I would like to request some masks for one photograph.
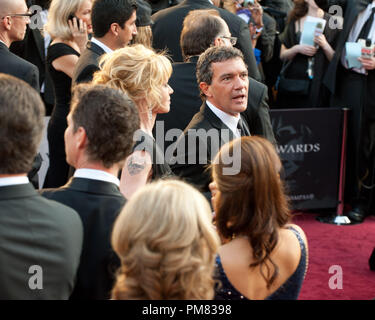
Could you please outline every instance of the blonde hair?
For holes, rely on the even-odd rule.
[[[138,44],[119,49],[102,57],[99,63],[102,69],[94,74],[93,84],[104,84],[123,91],[136,103],[145,97],[148,102],[151,109],[157,109],[162,103],[162,85],[168,82],[172,72],[172,67],[171,63],[164,53],[157,53],[152,49],[147,48],[141,44]]]
[[[85,0],[52,0],[50,7],[48,11],[48,20],[44,28],[46,32],[50,35],[52,39],[59,38],[63,40],[71,40],[73,36],[70,30],[68,22],[69,15],[74,14],[77,12]]]
[[[115,222],[112,237],[112,245],[115,251],[120,258],[121,264],[112,293],[112,299],[212,299],[214,295],[214,262],[219,244],[219,238],[211,222],[212,218],[210,207],[206,199],[195,189],[182,181],[168,180],[161,180],[150,184],[139,190],[125,206]]]
[[[137,27],[137,33],[133,38],[133,44],[141,44],[148,48],[152,49],[152,30],[150,26],[140,26],[142,27]]]

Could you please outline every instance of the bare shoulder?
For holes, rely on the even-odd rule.
[[[284,227],[286,228],[290,227],[294,229],[300,234],[302,238],[306,245],[307,243],[307,238],[305,233],[301,227],[295,224],[288,224]]]

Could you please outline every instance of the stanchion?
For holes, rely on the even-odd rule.
[[[339,225],[350,225],[351,223],[350,219],[346,216],[343,215],[344,207],[344,193],[345,181],[346,159],[346,149],[347,127],[347,123],[349,108],[343,108],[343,122],[342,126],[343,130],[342,135],[341,149],[340,168],[339,186],[338,199],[338,203],[336,213],[335,215],[330,215],[318,216],[316,219],[321,222]]]

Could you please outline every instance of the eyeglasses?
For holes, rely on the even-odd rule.
[[[225,36],[220,36],[220,38],[228,39],[234,47],[234,45],[235,45],[237,41],[237,37]]]
[[[3,16],[1,19],[3,19],[8,16],[11,17],[18,17],[31,18],[34,14],[29,12],[28,13],[18,14],[11,14]]]

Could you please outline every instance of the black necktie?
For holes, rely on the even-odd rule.
[[[371,13],[369,17],[363,26],[361,30],[357,39],[364,39],[366,40],[368,38],[370,31],[372,25],[374,20],[375,6],[372,10]]]
[[[240,131],[241,136],[250,136],[250,132],[248,128],[247,127],[246,123],[240,118],[237,125],[237,129],[241,130]]]

